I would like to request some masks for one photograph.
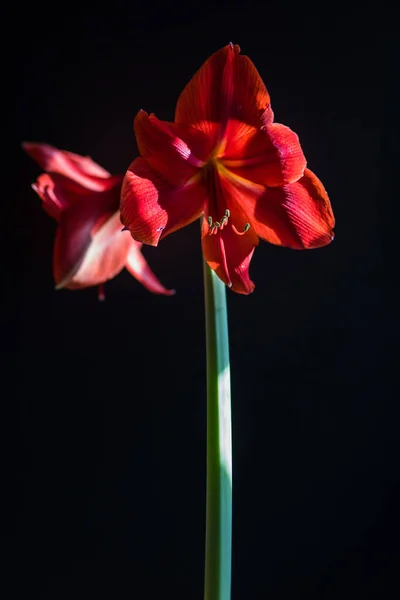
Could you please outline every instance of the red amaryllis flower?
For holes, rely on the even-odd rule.
[[[271,243],[297,249],[316,248],[328,244],[333,238],[334,219],[327,193],[318,178],[308,168],[297,135],[286,126],[274,123],[269,94],[255,67],[248,57],[240,55],[240,46],[230,44],[211,56],[194,76],[178,99],[174,123],[163,122],[141,110],[135,118],[134,128],[141,157],[131,164],[123,182],[121,200],[121,219],[136,240],[156,246],[159,240],[203,215],[202,234],[203,253],[209,265],[227,285],[237,292],[247,294],[253,291],[254,285],[249,277],[249,264],[255,247],[261,238]]]
[[[99,298],[103,298],[102,284],[117,275],[124,267],[149,290],[158,294],[172,295],[175,291],[165,289],[151,271],[140,250],[143,244],[132,239],[129,233],[122,232],[123,226],[120,220],[119,208],[120,194],[123,176],[119,175],[113,176],[89,158],[57,149],[47,144],[24,142],[21,147],[37,162],[46,173],[40,175],[32,187],[42,199],[44,210],[59,222],[54,248],[53,267],[56,288],[78,289],[91,286],[100,285]]]

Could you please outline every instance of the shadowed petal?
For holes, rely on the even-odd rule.
[[[307,163],[300,145],[298,136],[286,126],[278,124],[272,124],[262,130],[251,129],[243,136],[231,141],[227,149],[230,153],[225,155],[221,161],[224,166],[233,174],[259,184],[267,186],[280,186],[297,181],[303,174]]]
[[[191,127],[161,121],[153,115],[149,115],[141,109],[134,120],[134,126],[138,147],[141,155],[152,169],[161,175],[173,186],[179,186],[185,183],[198,172],[199,168],[203,167],[212,150],[212,142],[205,134]]]
[[[22,147],[41,167],[45,171],[62,175],[76,182],[88,190],[97,191],[106,191],[121,183],[122,177],[119,175],[113,176],[95,162],[89,157],[85,157],[69,152],[58,149],[50,145],[46,144],[30,142],[23,142]]]
[[[202,66],[187,85],[179,97],[175,114],[175,123],[190,125],[213,137],[216,133],[213,124],[218,123],[222,126],[217,136],[222,138],[229,119],[235,120],[239,128],[243,126],[243,133],[248,125],[258,128],[273,121],[273,115],[270,105],[270,97],[263,82],[254,65],[248,57],[239,55],[240,49],[237,45],[229,44],[211,56]]]
[[[176,291],[166,289],[158,280],[148,265],[140,250],[142,244],[134,240],[128,232],[123,232],[119,211],[109,216],[100,216],[96,219],[91,211],[86,211],[86,206],[78,211],[76,207],[64,212],[57,233],[54,251],[54,275],[57,289],[65,288],[76,289],[99,285],[115,277],[125,267],[141,283],[150,291],[157,294],[173,295]]]
[[[119,205],[120,185],[112,187],[112,189],[101,192],[94,192],[89,190],[78,183],[60,174],[55,173],[51,175],[47,174],[41,174],[31,187],[36,191],[43,201],[43,207],[49,215],[59,221],[63,211],[76,206],[77,210],[91,215],[91,220],[96,219],[102,215],[110,214],[116,211]],[[87,203],[87,207],[82,206]]]
[[[130,249],[129,249],[125,266],[128,271],[147,289],[152,293],[170,296],[175,294],[175,290],[171,289],[171,290],[166,289],[159,281],[150,268],[141,251],[142,244],[132,239],[128,232],[124,234],[130,237],[131,243]]]
[[[121,220],[124,225],[129,228],[133,238],[141,242],[156,246],[162,238],[199,218],[203,211],[206,194],[199,177],[195,177],[192,183],[179,187],[173,187],[161,176],[152,169],[143,158],[137,158],[131,165],[126,173],[121,192]]]
[[[121,232],[122,227],[118,211],[112,215],[96,217],[86,206],[82,207],[74,207],[63,213],[57,233],[54,250],[54,275],[57,289],[64,288],[75,289],[97,285],[115,277],[125,265],[127,255],[131,245],[131,237]]]
[[[53,178],[47,174],[41,174],[31,188],[33,188],[43,201],[43,207],[46,212],[57,221],[59,221],[61,216],[62,211],[68,207],[68,202],[66,196],[62,193],[62,189],[56,189],[56,185]]]

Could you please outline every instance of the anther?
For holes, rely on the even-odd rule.
[[[213,224],[212,219],[212,218],[210,215],[208,218],[208,222],[210,229],[212,226],[212,222]]]

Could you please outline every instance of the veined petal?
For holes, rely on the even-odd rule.
[[[222,164],[233,174],[258,184],[274,187],[297,181],[303,175],[306,164],[306,160],[300,145],[298,136],[289,128],[280,124],[272,124],[261,130],[253,128],[240,138],[232,139],[227,147],[225,155],[221,160]]]
[[[124,225],[129,228],[133,238],[141,242],[156,246],[162,238],[199,218],[203,211],[206,193],[199,176],[195,176],[191,182],[179,187],[173,187],[166,180],[147,164],[143,158],[138,158],[131,164],[124,178],[121,195],[121,220]]]
[[[221,124],[222,135],[229,119],[235,120],[239,127],[248,125],[258,128],[273,121],[273,115],[270,105],[270,97],[262,80],[253,63],[248,57],[239,55],[240,49],[238,45],[229,44],[212,55],[202,66],[187,85],[179,97],[175,114],[175,123],[190,125],[210,136],[215,135],[215,123]]]
[[[203,133],[194,128],[161,121],[153,115],[149,115],[141,109],[134,120],[134,126],[138,147],[141,155],[152,168],[166,179],[171,185],[176,186],[184,184],[198,172],[199,168],[204,166],[212,150],[212,141]]]
[[[175,294],[175,290],[171,289],[166,289],[159,281],[150,268],[141,251],[142,244],[132,239],[128,232],[122,232],[129,236],[131,243],[131,245],[127,255],[125,266],[128,271],[147,289],[153,293],[170,296]]]
[[[57,173],[76,182],[88,190],[97,191],[99,192],[108,190],[120,184],[122,179],[120,175],[113,176],[87,156],[85,157],[69,152],[58,149],[50,145],[46,144],[30,142],[23,142],[22,147],[41,167],[45,171],[49,173]]]
[[[263,224],[266,223],[273,229],[283,245],[296,249],[309,249],[322,247],[329,244],[334,238],[333,230],[335,223],[334,217],[328,195],[322,183],[312,171],[306,169],[303,177],[297,182],[278,188],[269,188],[264,196],[259,199],[256,205],[254,215],[256,221],[255,226],[260,236],[268,241],[268,231],[263,231]]]
[[[280,187],[274,187],[268,188],[243,179],[226,177],[223,170],[219,170],[221,179],[232,200],[239,204],[245,212],[251,227],[259,237],[273,244],[289,247],[295,249],[303,249],[316,248],[329,244],[333,237],[334,217],[328,196],[321,182],[310,170],[306,169],[303,177],[297,182]]]
[[[261,125],[267,125],[273,122],[274,116],[271,107],[271,102],[269,94],[263,81],[254,64],[249,57],[239,54],[240,49],[237,45],[238,51],[233,62],[233,77],[234,101],[229,115],[231,119],[236,119],[251,126],[258,127]]]

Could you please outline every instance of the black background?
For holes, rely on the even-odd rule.
[[[109,2],[103,8],[86,4],[16,7],[12,24],[16,109],[9,155],[17,170],[5,199],[7,230],[4,277],[10,306],[3,314],[11,340],[5,337],[4,356],[10,360],[4,406],[12,409],[5,423],[4,463],[12,477],[5,487],[6,550],[12,566],[12,587],[5,597],[35,597],[54,600],[77,598],[202,598],[205,504],[205,373],[203,289],[199,228],[197,223],[168,237],[158,248],[144,248],[144,254],[163,284],[177,289],[176,297],[152,296],[125,271],[106,286],[106,302],[98,303],[96,290],[54,292],[52,276],[52,249],[56,225],[45,213],[30,186],[41,170],[18,146],[24,140],[44,142],[91,157],[113,173],[123,172],[138,153],[131,123],[140,108],[172,121],[176,100],[184,85],[209,55],[232,40],[254,61],[270,92],[276,119],[298,132],[310,167],[325,182],[337,219],[335,242],[319,251],[295,252],[261,243],[250,266],[256,292],[247,297],[228,292],[233,399],[234,507],[232,599],[314,599],[397,598],[399,593],[399,407],[394,391],[397,332],[394,196],[389,182],[394,172],[397,108],[395,97],[398,48],[392,22],[383,5],[359,8],[324,5],[278,6],[254,2],[233,3],[145,4]]]

